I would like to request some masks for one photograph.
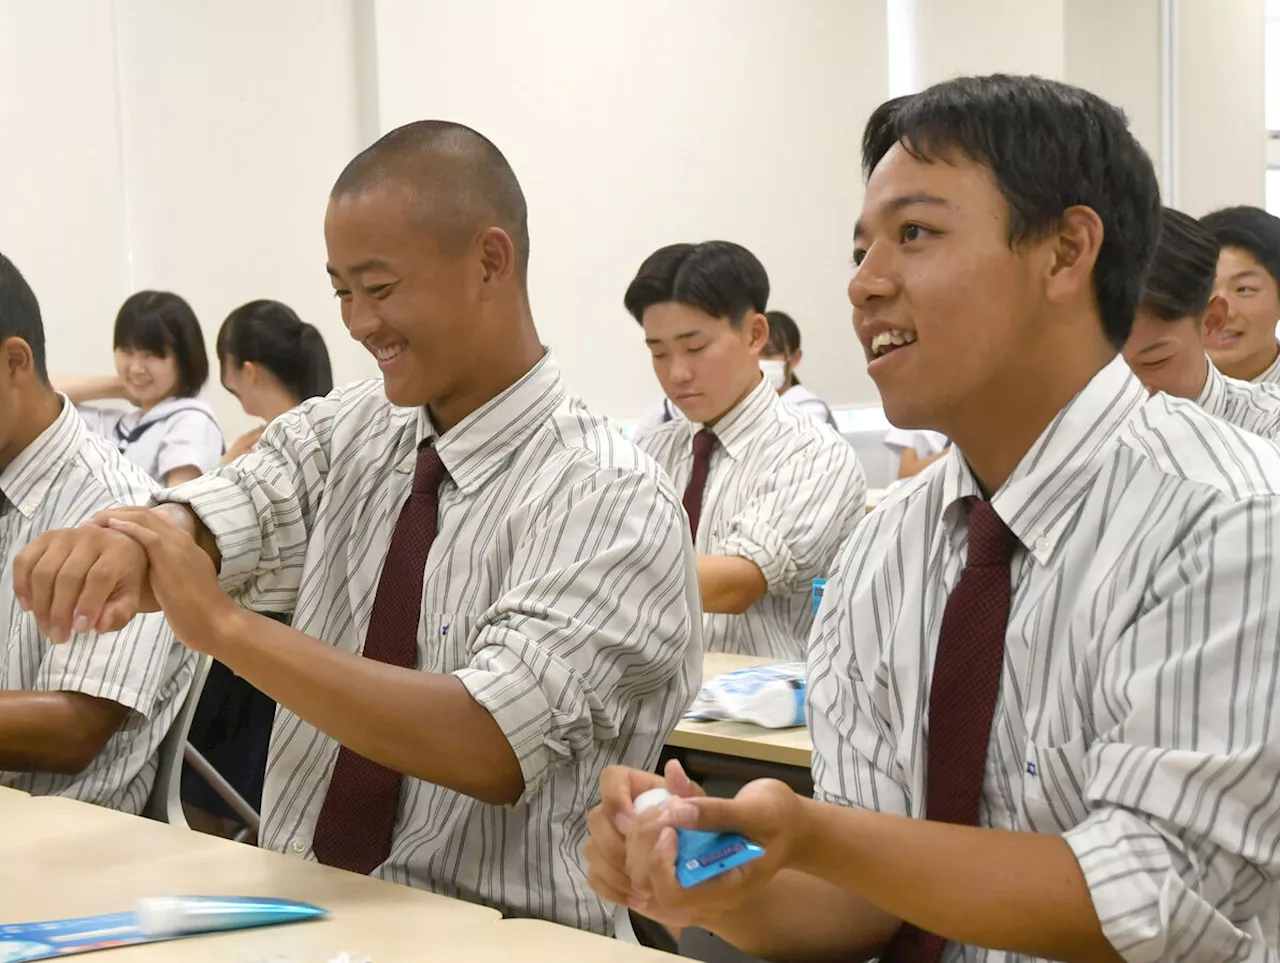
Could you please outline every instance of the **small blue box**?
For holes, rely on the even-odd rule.
[[[813,609],[815,616],[820,607],[826,582],[825,578],[813,579],[812,587]]]

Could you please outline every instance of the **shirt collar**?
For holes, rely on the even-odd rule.
[[[20,453],[0,474],[0,490],[11,505],[30,520],[42,503],[63,465],[78,452],[87,433],[87,429],[75,408],[65,396],[59,395],[63,409],[55,421]]]
[[[450,478],[467,495],[479,489],[548,417],[565,398],[566,393],[558,366],[545,348],[543,358],[518,381],[493,398],[442,435],[438,435],[426,407],[419,408],[417,423],[417,442],[433,441]]]
[[[709,427],[728,456],[737,462],[745,453],[748,441],[765,414],[783,403],[767,379],[762,376],[755,387],[732,409]],[[697,427],[691,426],[691,434],[697,432]]]
[[[1042,565],[1048,564],[1062,536],[1082,506],[1082,497],[1102,466],[1100,456],[1116,444],[1120,427],[1146,402],[1148,394],[1120,356],[1108,364],[1059,412],[992,498],[993,508],[1026,549]],[[954,455],[945,457],[942,472],[944,517],[953,522],[959,518],[959,502],[968,497],[982,498],[981,490],[964,459]]]
[[[1205,384],[1196,401],[1199,406],[1211,414],[1219,417],[1227,397],[1227,379],[1216,367],[1211,360],[1206,359],[1208,368]]]

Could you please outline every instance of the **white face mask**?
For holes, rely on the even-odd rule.
[[[761,370],[775,391],[781,390],[787,381],[786,364],[784,360],[760,359],[759,364]]]

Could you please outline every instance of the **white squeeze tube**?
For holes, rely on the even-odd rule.
[[[147,936],[176,936],[282,924],[317,918],[327,915],[327,911],[311,904],[270,898],[203,896],[174,896],[139,900],[137,914],[138,928]]]

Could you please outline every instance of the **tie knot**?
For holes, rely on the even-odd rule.
[[[979,566],[1008,565],[1018,540],[993,508],[990,501],[976,500],[970,503],[968,552],[966,567]]]
[[[412,487],[414,494],[436,493],[447,472],[439,455],[432,442],[425,440],[419,448]]]
[[[715,434],[709,428],[704,428],[695,433],[693,444],[693,451],[695,459],[705,459],[709,456],[717,441]]]

